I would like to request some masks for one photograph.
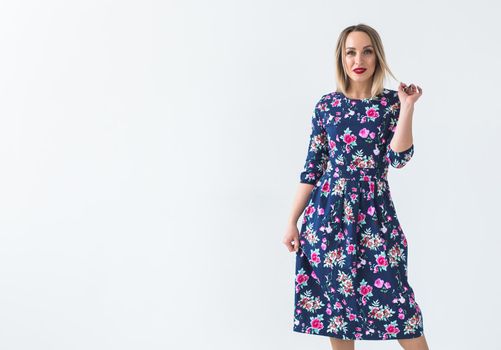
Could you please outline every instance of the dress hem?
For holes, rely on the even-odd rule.
[[[338,336],[334,333],[330,334],[322,333],[308,333],[295,328],[292,328],[293,332],[311,335],[330,337],[343,340],[360,340],[364,341],[366,340],[371,341],[371,340],[375,341],[379,340],[384,341],[390,340],[407,339],[411,339],[418,338],[424,335],[424,332],[418,333],[417,334],[419,335],[410,335],[412,334],[401,336],[393,337],[389,337],[385,339],[381,338],[363,338],[365,337],[357,338],[353,338]]]

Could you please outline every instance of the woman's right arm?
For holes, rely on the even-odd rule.
[[[322,175],[323,175],[327,165],[329,157],[328,137],[324,125],[321,111],[327,109],[327,103],[324,99],[325,94],[315,106],[311,119],[311,129],[306,158],[303,169],[299,176],[299,183],[293,203],[291,212],[289,217],[283,242],[287,247],[290,252],[295,251],[297,252],[299,248],[299,232],[297,226],[297,222],[306,207],[309,198],[314,187]]]
[[[283,242],[288,248],[289,252],[297,252],[299,248],[299,233],[297,223],[307,204],[312,190],[314,185],[304,183],[300,183],[297,189],[293,202],[291,211],[288,222],[286,228],[284,237]]]

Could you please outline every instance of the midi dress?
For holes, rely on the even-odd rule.
[[[414,143],[406,150],[398,152],[389,147],[398,123],[400,104],[397,91],[384,88],[381,93],[371,98],[361,99],[351,99],[337,91],[323,95],[316,104],[311,120],[311,132],[304,169],[300,172],[300,182],[314,185],[302,215],[300,234],[300,247],[296,254],[293,331],[350,340],[384,340],[414,338],[424,334],[422,313],[407,277],[408,242],[397,217],[387,178],[389,166],[398,169],[403,168],[414,154]]]

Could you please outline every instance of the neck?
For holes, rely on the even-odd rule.
[[[360,99],[367,98],[372,96],[371,87],[373,87],[369,84],[365,83],[354,82],[352,81],[349,86],[347,90],[347,94],[352,98],[356,99]]]

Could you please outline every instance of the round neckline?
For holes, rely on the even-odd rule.
[[[378,96],[379,97],[382,97],[384,93],[384,92],[381,93],[375,96],[362,99],[360,99],[350,98],[345,95],[341,92],[340,91],[336,91],[336,93],[337,93],[346,99],[350,101],[367,101],[376,100]]]

